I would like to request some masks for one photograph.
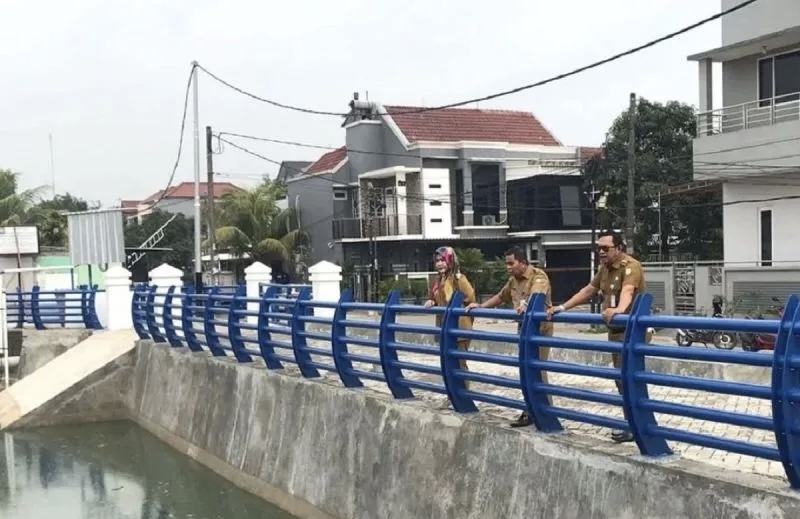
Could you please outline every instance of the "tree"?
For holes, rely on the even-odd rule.
[[[89,203],[85,200],[68,193],[61,195],[57,195],[52,199],[42,201],[32,207],[28,212],[25,219],[26,223],[38,226],[40,245],[55,247],[66,247],[68,239],[68,232],[67,219],[63,212],[78,212],[96,209],[100,206],[99,202]]]
[[[0,226],[4,226],[19,225],[24,222],[28,211],[35,203],[44,187],[41,187],[19,192],[18,179],[19,173],[6,169],[0,169]]]
[[[164,230],[164,239],[156,246],[169,248],[173,250],[160,252],[156,251],[147,253],[147,260],[151,269],[164,262],[188,272],[193,268],[193,249],[194,245],[193,236],[194,222],[179,213],[176,218]],[[125,229],[125,247],[138,247],[172,217],[172,213],[166,212],[159,209],[155,209],[142,218],[141,224],[135,222],[128,225]]]
[[[285,194],[285,185],[266,179],[261,185],[249,190],[237,190],[226,193],[220,200],[221,216],[220,225],[215,234],[217,245],[220,251],[227,250],[239,257],[249,254],[252,259],[270,265],[278,263],[283,267],[287,267],[294,262],[294,255],[300,247],[309,245],[309,235],[300,229],[296,211],[292,209],[279,210],[276,200]]]
[[[663,243],[657,243],[659,210],[656,206],[658,194],[665,186],[687,184],[693,180],[692,141],[696,134],[696,121],[693,107],[673,100],[664,104],[639,98],[637,105],[636,130],[635,227],[634,248],[639,256],[671,250],[705,259],[722,257],[722,214],[720,193],[686,194],[661,198],[660,217]],[[616,118],[606,136],[601,155],[590,160],[582,169],[587,182],[593,180],[597,188],[608,191],[608,225],[625,229],[625,211],[627,196],[628,152],[630,120],[627,109]]]

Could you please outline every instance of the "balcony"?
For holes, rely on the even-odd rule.
[[[697,137],[693,141],[694,180],[722,181],[776,174],[789,173],[798,169],[797,165],[800,161],[800,152],[798,146],[800,139],[800,93],[786,95],[763,99],[703,112],[697,114]]]
[[[333,220],[333,240],[358,239],[369,239],[371,233],[374,237],[386,237],[412,235],[422,235],[422,215],[391,215],[369,219],[363,218],[343,218]],[[370,222],[372,232],[370,233]]]
[[[800,94],[794,93],[786,95],[754,101],[703,112],[697,113],[697,132],[698,138],[725,133],[737,132],[743,130],[775,125],[780,123],[800,120]]]

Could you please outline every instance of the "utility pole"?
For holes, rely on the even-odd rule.
[[[630,94],[629,115],[629,121],[630,127],[629,132],[628,155],[627,201],[626,229],[627,254],[633,254],[633,243],[635,230],[634,213],[634,207],[635,203],[634,194],[635,185],[634,181],[635,177],[636,157],[636,121],[637,101],[635,92]]]
[[[206,199],[208,223],[209,249],[211,276],[212,285],[214,281],[215,255],[215,233],[216,229],[215,222],[215,205],[214,182],[213,154],[212,145],[212,130],[210,126],[206,126],[206,147],[207,169],[207,194]]]
[[[373,302],[378,302],[378,280],[379,270],[377,248],[375,225],[376,215],[381,206],[377,191],[372,182],[368,182],[366,188],[366,207],[368,219],[367,222],[367,229],[369,241],[370,267],[369,269],[370,275],[369,299]]]
[[[194,166],[194,252],[195,288],[197,293],[201,293],[203,288],[202,269],[201,244],[201,229],[202,225],[201,214],[200,187],[200,150],[199,127],[199,101],[198,78],[198,62],[192,61],[193,105],[193,113],[194,117],[193,126]]]
[[[596,252],[597,220],[597,195],[601,192],[595,188],[594,180],[591,179],[588,194],[589,200],[591,204],[591,231],[590,276],[590,282],[594,277],[597,266]],[[591,313],[596,313],[597,307],[597,297],[592,297],[591,302]]]

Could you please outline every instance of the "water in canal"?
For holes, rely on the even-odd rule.
[[[202,519],[291,519],[290,515],[239,489],[190,459],[178,453],[145,431],[129,422],[110,423],[23,430],[0,434],[3,438],[0,457],[0,518],[5,519]]]

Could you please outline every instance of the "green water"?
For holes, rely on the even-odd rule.
[[[195,519],[292,519],[290,515],[239,489],[195,462],[178,453],[145,431],[129,422],[35,429],[1,433],[0,458],[0,519]]]

